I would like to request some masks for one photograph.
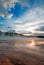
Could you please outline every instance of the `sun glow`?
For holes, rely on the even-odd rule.
[[[27,28],[26,31],[34,32],[34,29],[32,28]]]

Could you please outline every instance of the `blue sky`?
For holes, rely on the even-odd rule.
[[[0,0],[0,30],[5,31],[11,30],[15,30],[16,32],[23,33],[31,33],[29,32],[34,33],[44,33],[44,0]]]

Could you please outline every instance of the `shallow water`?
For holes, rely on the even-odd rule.
[[[44,39],[41,38],[29,38],[29,37],[23,37],[23,36],[13,36],[12,38],[11,36],[7,36],[7,37],[4,36],[4,37],[2,36],[2,37],[0,37],[0,57],[1,58],[0,61],[2,65],[2,62],[1,61],[3,60],[4,61],[4,59],[5,59],[5,62],[7,61],[7,63],[9,62],[9,64],[6,64],[6,65],[11,65],[12,64],[12,65],[44,65]],[[2,58],[1,55],[2,55]],[[6,59],[5,59],[6,56]],[[12,63],[10,64],[10,63]],[[3,58],[4,57],[4,58]],[[9,61],[8,60],[9,60]],[[4,65],[4,64],[3,65]]]

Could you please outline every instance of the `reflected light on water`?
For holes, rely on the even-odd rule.
[[[31,41],[32,42],[25,45],[29,48],[35,48],[36,47],[35,42],[35,40],[31,40]]]
[[[31,43],[30,43],[26,45],[27,47],[32,49],[36,49],[36,47],[35,40],[31,40]]]
[[[33,39],[30,45],[31,46],[35,46],[35,41]]]

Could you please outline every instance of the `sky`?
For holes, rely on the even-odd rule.
[[[30,34],[31,33],[37,34],[35,33],[40,34],[44,34],[44,0],[0,0],[0,30],[5,31],[3,32],[10,30],[15,30],[15,31],[23,34],[24,33],[25,34],[26,33]]]

